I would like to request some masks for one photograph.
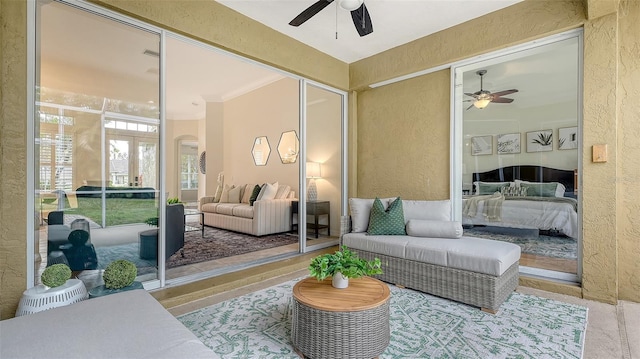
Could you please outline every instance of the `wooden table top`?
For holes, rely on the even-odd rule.
[[[305,305],[319,310],[337,312],[346,312],[367,310],[378,307],[390,299],[390,291],[388,285],[376,279],[370,277],[350,278],[348,287],[343,289],[333,288],[331,278],[319,281],[311,276],[298,282],[293,288],[293,296],[299,302]]]

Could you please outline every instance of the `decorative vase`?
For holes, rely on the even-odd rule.
[[[332,285],[334,288],[343,289],[348,287],[349,282],[349,278],[346,277],[341,274],[341,272],[337,272],[333,275],[332,280]]]

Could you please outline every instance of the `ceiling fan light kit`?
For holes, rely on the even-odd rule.
[[[340,7],[351,12],[351,16],[355,27],[360,37],[365,36],[373,32],[373,27],[369,13],[363,0],[337,0]],[[335,0],[319,0],[304,10],[292,20],[288,24],[296,27],[301,25],[314,16],[334,1]]]
[[[483,109],[487,107],[491,102],[496,103],[510,103],[514,101],[513,99],[500,97],[506,95],[518,92],[518,89],[513,89],[501,91],[493,93],[489,91],[483,89],[483,77],[487,72],[487,70],[479,70],[475,73],[480,77],[480,90],[474,93],[465,93],[465,95],[469,96],[474,98],[474,100],[467,100],[464,102],[474,102],[466,109],[468,110],[474,107],[479,109]]]
[[[340,0],[339,3],[340,7],[346,10],[351,11],[358,9],[362,4],[363,4],[364,0]]]

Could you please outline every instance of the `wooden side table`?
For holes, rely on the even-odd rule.
[[[292,341],[299,355],[311,358],[372,358],[377,357],[384,352],[390,341],[389,308],[390,291],[388,285],[374,278],[366,277],[349,280],[349,287],[342,289],[333,288],[330,279],[319,282],[315,278],[309,277],[297,283],[293,288]]]
[[[315,238],[319,238],[319,232],[326,229],[327,233],[327,236],[330,236],[330,201],[307,201],[307,206],[306,211],[308,216],[313,216],[314,218],[313,222],[307,223],[307,228],[312,230],[315,234]],[[290,222],[291,226],[291,231],[297,230],[297,224],[293,223],[294,214],[299,216],[299,205],[298,201],[292,201],[291,216]],[[327,224],[319,224],[319,218],[325,214],[327,217]]]

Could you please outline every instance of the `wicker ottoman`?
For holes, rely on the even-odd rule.
[[[293,289],[292,327],[291,331],[293,344],[300,356],[311,358],[374,358],[382,354],[388,345],[390,339],[389,316],[389,303],[390,293],[388,285],[376,279],[364,277],[356,279],[350,279],[348,288],[342,289],[333,288],[330,279],[320,282],[313,278],[307,278],[297,283]]]

